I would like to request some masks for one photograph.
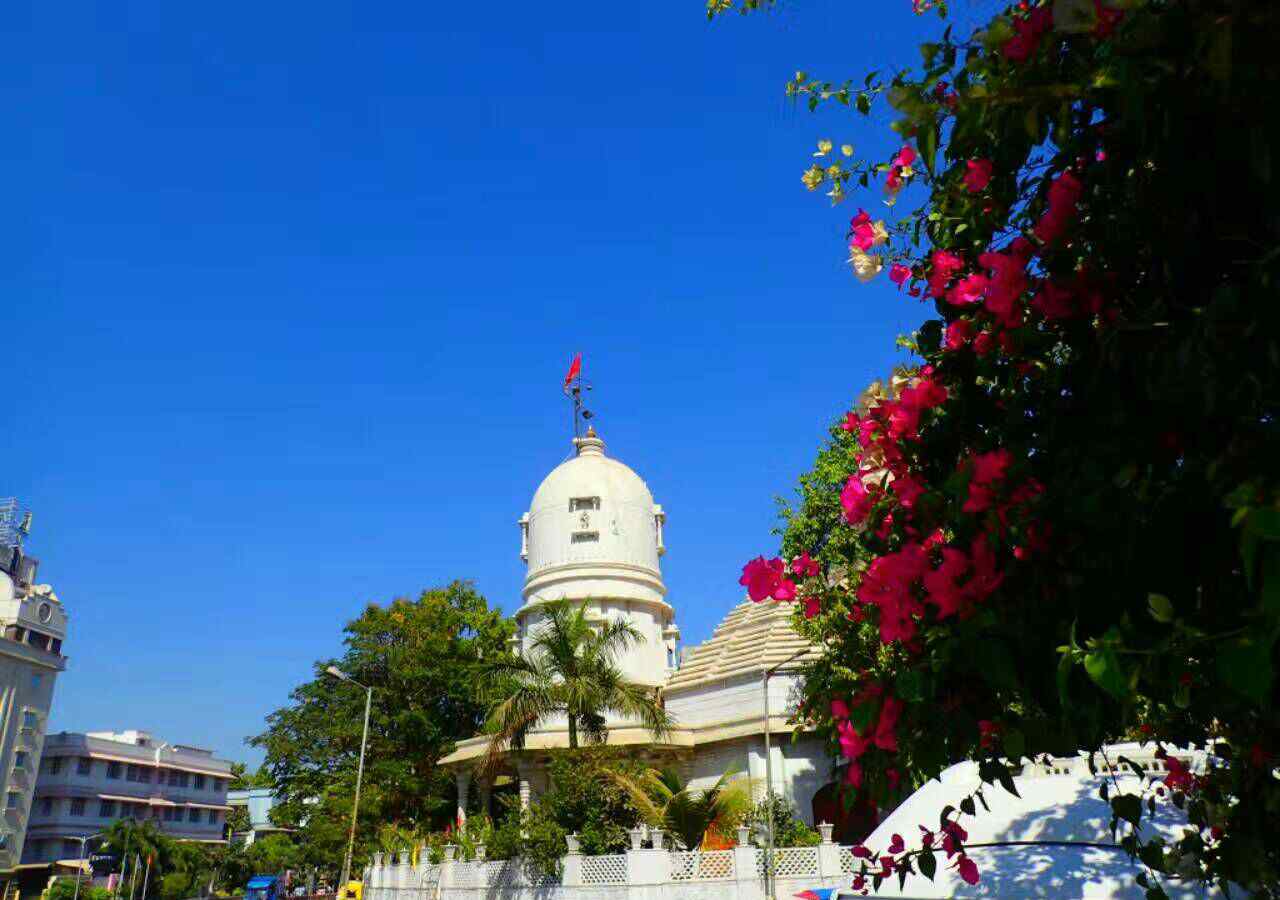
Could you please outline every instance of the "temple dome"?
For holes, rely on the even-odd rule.
[[[565,599],[588,602],[591,617],[603,620],[625,619],[635,627],[641,638],[618,662],[631,681],[660,685],[675,664],[675,641],[679,637],[660,572],[665,514],[642,479],[628,466],[606,455],[604,441],[590,428],[584,437],[574,439],[575,455],[555,468],[538,487],[528,511],[521,517],[522,555],[528,566],[523,591],[524,605],[516,612],[517,632],[513,640],[526,646],[544,614],[540,607],[550,601]]]
[[[663,551],[661,529],[664,515],[644,481],[629,467],[605,454],[605,442],[590,429],[585,437],[575,438],[576,454],[549,473],[535,492],[529,510],[521,520],[524,531],[523,555],[528,565],[524,594],[527,602],[533,599],[532,595],[552,583],[564,588],[564,575],[609,567],[630,578],[647,582],[664,594],[658,560]],[[552,591],[557,596],[601,596],[572,590]]]

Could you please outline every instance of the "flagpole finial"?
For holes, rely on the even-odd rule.
[[[571,400],[573,416],[573,431],[575,443],[581,433],[581,423],[585,420],[592,418],[592,412],[583,406],[583,390],[590,391],[592,385],[584,383],[583,374],[582,353],[578,352],[573,357],[563,383],[563,393]]]

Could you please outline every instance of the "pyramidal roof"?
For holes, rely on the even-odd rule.
[[[733,608],[716,628],[709,640],[697,646],[685,649],[681,665],[664,687],[666,693],[691,688],[748,674],[757,674],[786,661],[795,654],[807,650],[793,661],[797,665],[820,657],[820,649],[796,632],[792,622],[796,604],[768,601],[758,604],[745,600]]]

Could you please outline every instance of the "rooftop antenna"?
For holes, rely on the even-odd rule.
[[[581,437],[581,426],[582,422],[593,418],[593,413],[583,405],[583,392],[592,390],[592,386],[583,380],[582,352],[578,352],[573,357],[564,380],[563,391],[566,397],[571,398],[573,411],[573,430],[575,439]]]

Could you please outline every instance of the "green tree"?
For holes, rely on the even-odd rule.
[[[1014,787],[1007,761],[1149,735],[1165,748],[1213,742],[1207,771],[1191,775],[1171,756],[1167,771],[1109,795],[1118,842],[1143,863],[1149,898],[1165,897],[1164,882],[1236,883],[1261,896],[1280,896],[1280,782],[1273,776],[1280,744],[1280,694],[1275,676],[1280,634],[1280,182],[1275,164],[1280,138],[1267,106],[1280,74],[1280,6],[1235,0],[1028,0],[1007,6],[971,33],[949,25],[921,47],[920,68],[841,82],[796,73],[786,91],[815,109],[863,117],[887,101],[899,149],[888,159],[859,158],[854,147],[823,139],[802,183],[839,203],[848,190],[875,185],[894,205],[882,223],[861,211],[849,222],[849,258],[860,281],[886,271],[907,295],[924,298],[930,318],[900,342],[920,363],[872,393],[835,428],[788,519],[780,559],[751,561],[742,574],[753,600],[801,598],[804,628],[829,651],[806,679],[807,709],[845,758],[845,782],[887,804],[953,762],[974,759],[982,782]],[[933,874],[936,843],[893,853],[876,873]],[[1182,808],[1187,824],[1173,841],[1143,834],[1144,817],[1167,802]],[[944,829],[982,812],[981,785],[962,805],[939,811]],[[979,879],[978,865],[960,850],[954,863],[966,881]],[[711,0],[712,15],[734,5],[733,0]],[[770,5],[768,0],[741,0],[743,10]]]
[[[250,774],[245,763],[233,762],[231,766],[231,776],[228,786],[230,790],[242,790],[274,787],[274,781],[270,772],[264,763]]]
[[[698,849],[703,845],[704,839],[711,838],[724,845],[730,844],[732,831],[752,809],[752,793],[749,779],[737,777],[734,770],[727,771],[707,790],[693,790],[675,769],[648,769],[638,777],[621,774],[615,777],[631,797],[648,825],[666,829],[683,848]]]
[[[491,737],[488,756],[494,761],[507,747],[522,748],[527,733],[540,723],[561,714],[567,718],[569,748],[578,748],[580,733],[590,743],[603,743],[607,735],[607,713],[636,719],[657,738],[669,733],[672,721],[651,689],[628,682],[614,660],[616,655],[644,639],[626,620],[594,622],[587,616],[587,604],[558,599],[541,607],[545,618],[536,626],[529,648],[523,655],[496,659],[486,669],[486,691],[493,699],[486,724]]]
[[[454,782],[435,765],[461,739],[478,733],[484,722],[484,707],[475,697],[474,686],[482,663],[503,654],[512,626],[468,582],[423,591],[415,600],[399,598],[384,606],[370,604],[361,616],[346,625],[343,657],[316,661],[313,679],[293,690],[290,704],[268,715],[266,730],[248,741],[266,752],[264,767],[279,798],[272,821],[298,830],[302,865],[330,867],[343,857],[361,739],[365,692],[324,672],[332,664],[374,690],[357,837],[360,858],[367,856],[378,827],[385,822],[416,824],[449,821],[453,804]]]
[[[628,844],[627,832],[641,821],[640,810],[622,783],[623,778],[640,779],[645,771],[643,764],[612,748],[595,746],[557,753],[548,764],[548,790],[534,800],[523,814],[514,795],[506,797],[508,806],[490,840],[489,850],[493,858],[523,857],[539,872],[554,873],[567,849],[566,834],[577,833],[584,854],[597,855],[622,852]]]

